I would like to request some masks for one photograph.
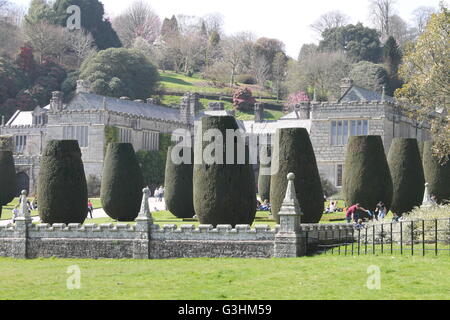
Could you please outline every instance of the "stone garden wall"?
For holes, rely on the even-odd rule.
[[[310,248],[322,243],[338,243],[339,239],[352,236],[353,225],[325,225],[321,224],[305,225],[300,224],[302,214],[296,200],[292,175],[288,185],[287,195],[279,214],[280,224],[273,229],[266,225],[258,225],[253,229],[247,225],[237,225],[234,229],[229,225],[219,225],[215,228],[210,225],[201,225],[197,227],[190,225],[184,225],[179,228],[174,225],[159,226],[154,224],[148,205],[149,190],[145,189],[140,212],[135,225],[119,224],[86,225],[74,224],[33,224],[26,207],[26,201],[22,201],[19,216],[14,224],[0,227],[0,256],[19,258],[41,258],[56,257],[60,258],[121,259],[127,258],[138,259],[160,259],[210,257],[263,258],[279,257],[279,258],[304,256]],[[22,199],[26,200],[26,192],[22,192]]]

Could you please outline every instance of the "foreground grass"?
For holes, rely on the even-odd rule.
[[[396,257],[376,256],[354,257],[317,256],[296,259],[190,259],[168,260],[67,260],[59,259],[15,260],[7,258],[0,258],[0,282],[2,286],[0,293],[0,299],[146,299],[169,300],[192,299],[196,300],[251,299],[271,300],[290,299],[361,299],[365,300],[380,299],[394,300],[409,299],[450,299],[450,257]],[[81,290],[67,290],[66,283],[68,277],[67,268],[76,264],[81,269]],[[367,290],[368,270],[369,266],[378,266],[381,271],[381,290]]]

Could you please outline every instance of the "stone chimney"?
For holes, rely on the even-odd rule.
[[[50,108],[52,112],[59,112],[63,110],[63,93],[59,91],[56,91],[52,92],[52,97],[50,101]]]
[[[79,79],[81,80],[77,80],[77,85],[76,92],[77,94],[82,93],[90,93],[90,82],[87,80],[83,80]]]
[[[306,120],[312,119],[311,118],[311,106],[310,102],[304,102],[300,103],[295,106],[295,110],[297,113],[299,117],[299,119]]]
[[[353,87],[353,80],[349,78],[343,78],[340,83],[341,93],[341,97],[342,97],[346,94],[349,89]]]
[[[255,110],[255,122],[258,123],[263,122],[264,120],[264,104],[262,103],[255,103],[254,112]]]
[[[198,93],[192,93],[194,94],[190,94],[190,108],[191,116],[194,117],[195,117],[202,108],[202,106],[199,100],[200,97]]]
[[[179,110],[180,110],[180,120],[184,123],[190,124],[191,123],[191,110],[190,95],[188,92],[186,95],[182,97]]]

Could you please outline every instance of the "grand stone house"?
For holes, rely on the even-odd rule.
[[[195,124],[201,117],[211,115],[229,115],[234,113],[223,109],[223,103],[212,103],[207,110],[203,110],[196,94],[185,94],[178,109],[156,105],[152,99],[132,101],[124,97],[119,99],[92,94],[89,89],[89,83],[79,80],[74,98],[64,105],[62,92],[54,92],[49,105],[29,112],[17,111],[6,124],[3,120],[0,129],[0,135],[12,137],[19,190],[28,189],[31,194],[35,194],[39,169],[40,156],[48,140],[57,139],[77,139],[81,149],[86,175],[101,176],[105,147],[113,133],[114,141],[132,143],[135,150],[158,150],[160,134],[169,134],[178,129],[187,129],[192,132]],[[421,141],[429,139],[428,131],[403,115],[392,98],[353,85],[351,81],[345,79],[342,83],[342,96],[339,101],[322,103],[313,101],[299,105],[281,119],[276,121],[264,121],[264,107],[258,103],[255,107],[255,121],[238,121],[239,127],[251,135],[274,135],[278,128],[297,127],[306,128],[310,134],[321,174],[338,188],[342,185],[343,169],[346,145],[349,137],[353,135],[381,135],[387,152],[394,137],[415,138]]]

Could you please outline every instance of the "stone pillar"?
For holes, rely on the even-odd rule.
[[[255,103],[255,110],[254,108],[255,114],[255,122],[258,123],[263,122],[264,120],[264,104],[260,103]]]
[[[274,257],[279,258],[289,258],[303,256],[306,254],[304,246],[305,237],[300,232],[300,226],[302,213],[297,199],[294,184],[295,174],[291,173],[288,176],[288,184],[285,198],[278,216],[280,217],[280,232],[275,236],[274,249]]]
[[[50,107],[53,112],[59,112],[63,110],[63,93],[60,91],[56,91],[52,92],[52,97],[50,101]]]
[[[310,102],[303,102],[299,104],[295,106],[295,108],[298,113],[299,119],[306,120],[310,119],[311,117],[311,106]]]
[[[28,257],[27,246],[28,231],[32,224],[32,219],[29,212],[27,204],[27,191],[23,190],[21,194],[20,201],[19,212],[19,216],[15,219],[14,240],[12,254],[12,258],[25,259]]]
[[[428,188],[429,184],[427,182],[425,185],[425,189],[423,202],[421,206],[421,208],[429,208],[433,206],[434,204],[429,193],[429,189]]]
[[[182,98],[181,101],[179,111],[180,109],[180,119],[183,123],[190,124],[191,124],[191,102],[190,104],[191,99],[191,95],[190,93],[186,93]]]
[[[133,259],[149,259],[150,255],[149,249],[150,235],[151,226],[153,225],[153,219],[150,211],[149,206],[150,191],[148,187],[143,190],[143,197],[140,212],[136,220],[136,237],[133,244]]]

